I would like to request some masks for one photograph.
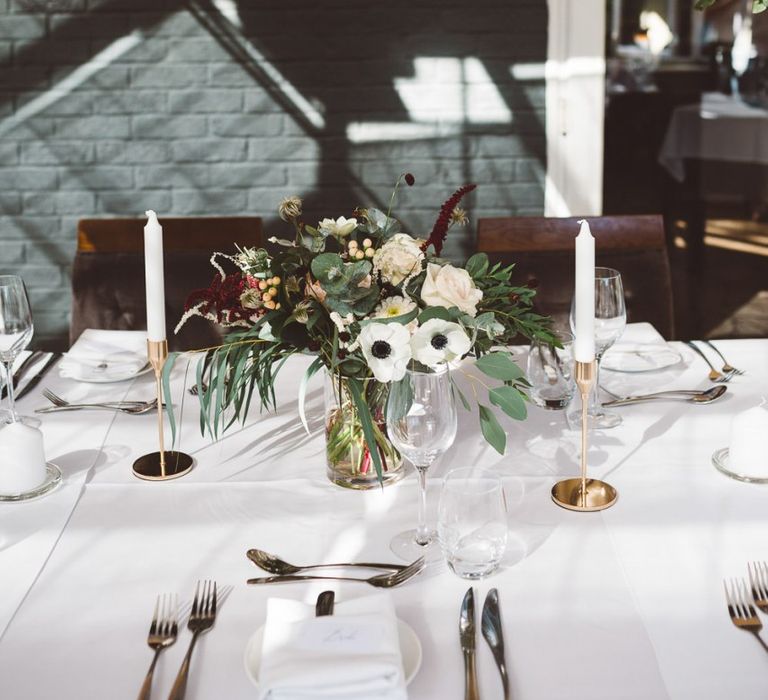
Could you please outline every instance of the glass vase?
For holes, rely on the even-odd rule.
[[[404,475],[403,460],[387,436],[385,410],[389,386],[371,379],[362,380],[363,394],[371,413],[376,440],[375,448],[378,452],[382,466],[382,478],[380,483],[369,446],[366,442],[360,418],[345,378],[326,372],[324,390],[327,476],[333,483],[348,488],[365,490],[399,481]]]

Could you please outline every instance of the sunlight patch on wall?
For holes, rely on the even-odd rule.
[[[459,58],[445,57],[419,57],[414,59],[414,76],[407,78],[394,78],[394,86],[410,118],[409,122],[353,122],[347,128],[347,138],[354,143],[377,141],[408,140],[446,137],[461,133],[462,125],[471,124],[512,124],[512,113],[483,63],[476,57]]]

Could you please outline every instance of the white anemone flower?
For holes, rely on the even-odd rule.
[[[347,219],[342,216],[335,220],[331,218],[326,218],[319,222],[318,227],[319,232],[325,237],[332,236],[338,238],[342,238],[353,232],[356,228],[358,223],[356,218],[351,218]]]
[[[359,335],[358,341],[367,363],[377,381],[385,383],[392,381],[398,381],[404,377],[408,363],[411,358],[410,333],[406,327],[398,323],[386,323],[372,322],[364,326]]]
[[[471,347],[471,341],[460,325],[456,323],[435,318],[427,321],[417,329],[411,340],[411,346],[413,358],[433,369],[446,363],[450,363],[468,353]]]

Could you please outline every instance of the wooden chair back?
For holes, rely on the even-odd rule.
[[[112,218],[108,219],[83,219],[78,222],[77,246],[72,275],[72,316],[70,326],[70,343],[74,342],[85,328],[140,330],[146,328],[143,234],[145,219]],[[184,303],[191,290],[207,286],[215,273],[209,262],[213,251],[235,252],[235,244],[250,247],[262,245],[262,220],[258,217],[205,217],[201,218],[162,218],[164,246],[167,336],[170,349],[175,350],[194,349],[220,343],[220,331],[202,318],[191,318],[177,336],[173,331],[184,310]]]
[[[486,252],[493,261],[514,262],[519,273],[516,279],[521,285],[534,278],[538,281],[536,304],[538,310],[554,317],[557,324],[567,328],[574,283],[574,240],[579,231],[579,217],[559,218],[533,217],[482,218],[478,222],[477,251]],[[665,232],[662,216],[621,216],[587,217],[596,240],[596,265],[617,269],[622,274],[629,322],[648,321],[667,339],[674,338],[671,272],[667,253]]]

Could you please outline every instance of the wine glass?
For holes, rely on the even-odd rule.
[[[407,370],[403,380],[391,384],[386,413],[388,435],[393,444],[414,466],[418,475],[419,495],[418,524],[416,528],[399,534],[392,540],[391,547],[393,552],[408,562],[426,554],[437,537],[426,525],[426,483],[427,471],[439,456],[450,448],[454,441],[457,429],[457,414],[447,365],[433,371]]]
[[[622,334],[626,325],[626,307],[621,274],[615,269],[603,267],[595,267],[595,354],[597,365],[595,381],[590,394],[588,408],[588,417],[590,428],[611,428],[620,425],[622,421],[621,416],[615,412],[606,410],[602,407],[599,396],[600,380],[600,364],[604,354]],[[566,414],[572,424],[579,424],[581,419],[581,408],[578,402],[572,402],[573,409]],[[570,320],[572,329],[575,329],[575,301],[571,306]]]
[[[23,281],[20,277],[11,275],[2,275],[0,279],[0,362],[3,366],[5,384],[7,388],[8,408],[0,412],[0,421],[6,423],[19,421],[19,417],[15,411],[14,392],[12,373],[12,366],[17,356],[29,343],[33,334],[33,322],[26,290]]]

